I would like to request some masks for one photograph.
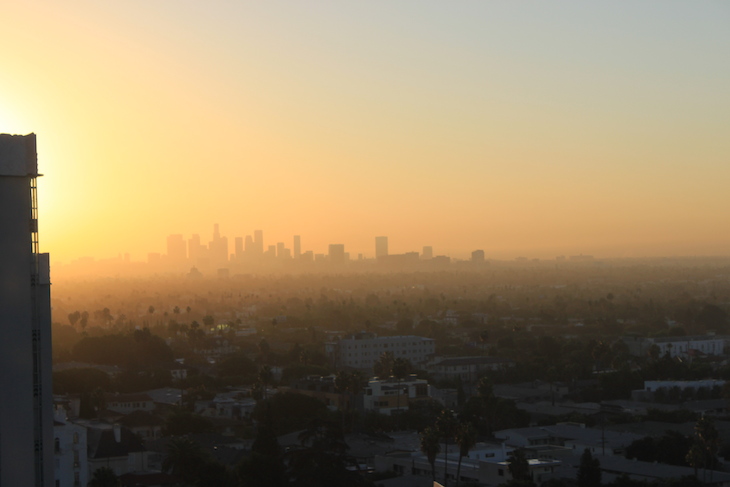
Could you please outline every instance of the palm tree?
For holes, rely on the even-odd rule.
[[[176,437],[167,442],[167,452],[162,464],[162,470],[181,477],[185,483],[193,483],[200,467],[205,461],[205,453],[202,449],[199,444],[186,437]]]
[[[448,457],[447,459],[448,451],[448,442],[455,437],[458,424],[451,410],[446,409],[441,412],[436,420],[436,428],[439,435],[444,441],[445,446],[444,453],[445,466],[444,469],[444,483],[445,487],[448,487]]]
[[[400,411],[400,396],[402,391],[400,386],[402,379],[404,379],[408,373],[410,368],[410,362],[407,360],[402,358],[398,358],[393,361],[391,372],[392,374],[397,380],[398,393],[397,398],[397,410]]]
[[[458,487],[460,480],[460,474],[462,459],[463,457],[468,455],[469,451],[475,446],[477,438],[477,433],[475,428],[472,423],[468,422],[458,423],[455,440],[459,446],[459,455],[456,478],[456,485]]]
[[[431,466],[432,479],[434,483],[436,482],[435,467],[435,461],[437,456],[440,451],[440,436],[437,430],[431,427],[427,427],[422,432],[420,440],[420,449],[426,455]]]
[[[100,467],[93,472],[92,478],[89,484],[89,487],[115,487],[119,486],[119,480],[117,476],[111,468],[107,467]]]

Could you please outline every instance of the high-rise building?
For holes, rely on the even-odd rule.
[[[422,258],[426,260],[432,259],[433,257],[433,247],[431,246],[424,246],[423,249],[422,254]]]
[[[485,260],[485,254],[484,250],[476,250],[471,253],[471,258],[472,262],[484,262]]]
[[[2,134],[0,138],[0,328],[2,335],[0,342],[0,389],[3,395],[0,405],[0,486],[52,487],[54,483],[53,425],[51,370],[51,337],[49,254],[39,254],[36,185],[38,175],[35,133],[24,136]]]
[[[330,262],[334,264],[343,264],[346,260],[345,248],[344,244],[329,244],[329,250],[328,257]]]
[[[254,235],[254,247],[257,254],[261,255],[264,251],[263,234],[262,230],[255,230]]]
[[[301,238],[298,234],[293,237],[293,247],[294,259],[300,259],[301,255]]]
[[[376,258],[380,258],[388,256],[388,236],[375,236],[375,254]]]

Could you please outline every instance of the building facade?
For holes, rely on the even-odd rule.
[[[384,352],[392,352],[395,358],[401,358],[409,360],[413,365],[422,365],[435,353],[435,344],[433,339],[410,335],[406,336],[400,336],[378,337],[371,333],[359,333],[348,338],[326,344],[326,353],[337,366],[361,369],[371,369],[376,362]]]
[[[0,328],[4,337],[0,342],[0,386],[3,392],[3,399],[0,403],[0,485],[48,487],[54,485],[53,414],[51,376],[51,332],[49,255],[39,253],[36,184],[38,175],[35,133],[24,136],[2,134],[0,138]]]

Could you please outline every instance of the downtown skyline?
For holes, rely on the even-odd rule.
[[[619,7],[609,2],[556,1],[548,4],[411,2],[354,4],[319,2],[164,2],[71,0],[55,4],[8,3],[1,8],[6,27],[0,34],[5,69],[0,74],[0,133],[36,133],[46,176],[39,183],[44,252],[65,263],[86,255],[101,259],[127,252],[139,260],[150,252],[164,252],[164,235],[197,233],[216,220],[229,235],[246,235],[250,228],[263,228],[274,243],[300,234],[310,249],[325,253],[329,243],[343,243],[352,254],[372,252],[372,237],[388,234],[393,254],[432,245],[437,253],[465,258],[476,248],[497,259],[585,254],[609,257],[714,256],[730,254],[730,207],[725,186],[729,179],[730,65],[718,61],[730,50],[730,7],[721,2],[648,1]]]

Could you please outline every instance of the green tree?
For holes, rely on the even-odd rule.
[[[120,484],[119,479],[112,469],[108,467],[100,467],[93,472],[92,478],[89,483],[89,487],[118,487]]]
[[[432,427],[426,427],[420,435],[420,449],[426,456],[431,466],[432,480],[434,483],[436,482],[435,461],[440,450],[440,436],[437,430]]]
[[[599,460],[593,457],[590,450],[586,448],[581,456],[577,477],[577,487],[601,487],[601,469]]]
[[[476,429],[470,422],[460,422],[457,428],[455,439],[457,444],[459,445],[459,455],[456,478],[456,486],[458,487],[460,482],[460,473],[462,461],[462,458],[468,455],[470,450],[476,445],[477,435]]]
[[[528,461],[523,450],[521,449],[515,449],[510,453],[508,461],[508,469],[513,480],[517,482],[532,482]]]
[[[186,437],[176,437],[167,442],[165,454],[162,465],[163,471],[179,476],[183,479],[186,485],[193,485],[197,482],[200,471],[204,463],[208,460],[207,455],[200,446],[199,444]]]
[[[455,418],[452,411],[448,409],[444,409],[439,415],[436,420],[435,426],[438,433],[445,445],[444,454],[444,486],[448,487],[448,468],[446,467],[448,463],[447,454],[448,456],[448,445],[450,441],[453,441],[456,435],[458,427],[458,423]]]

